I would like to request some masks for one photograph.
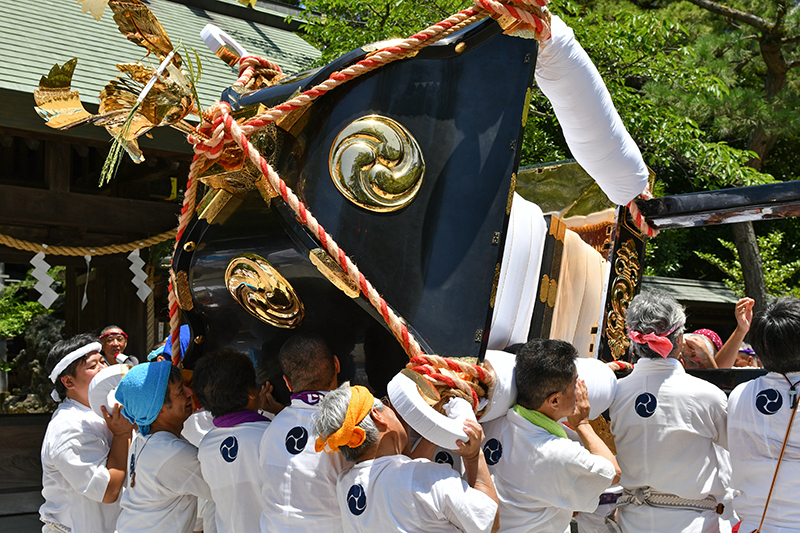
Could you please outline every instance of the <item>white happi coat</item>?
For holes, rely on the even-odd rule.
[[[260,444],[265,431],[269,425],[268,421],[242,423],[230,428],[214,428],[201,440],[198,455],[203,476],[210,488],[216,508],[216,520],[217,530],[221,533],[258,532],[261,513],[261,486],[265,479],[258,467],[258,456]]]
[[[595,511],[599,497],[610,485],[616,475],[615,467],[608,459],[592,454],[579,443],[552,435],[546,430],[533,424],[512,409],[504,416],[484,424],[485,439],[483,449],[498,495],[500,506],[500,531],[511,532],[563,533],[568,528],[573,511]]]
[[[202,439],[213,427],[213,418],[210,412],[202,407],[196,411],[185,421],[181,436],[193,445],[198,448]],[[195,531],[203,531],[203,533],[217,533],[216,516],[216,509],[214,501],[198,498],[198,515],[195,527]]]
[[[733,485],[742,492],[734,501],[735,510],[743,522],[739,531],[746,533],[756,528],[760,522],[791,414],[791,402],[788,394],[790,386],[782,374],[770,373],[757,379],[738,385],[730,395],[728,411],[728,439],[733,469]],[[764,523],[763,531],[771,533],[800,532],[800,483],[800,420],[795,419],[780,468]],[[800,380],[800,372],[786,374],[792,384]]]
[[[673,494],[685,499],[700,500],[711,494],[721,503],[725,495],[724,479],[729,466],[719,464],[728,454],[716,453],[715,444],[727,449],[727,401],[723,392],[712,384],[687,374],[677,359],[643,359],[637,362],[632,373],[618,382],[617,395],[610,408],[611,430],[615,436],[617,458],[621,471],[620,485],[629,490],[648,486],[657,491]],[[719,515],[712,511],[661,509],[645,505],[628,505],[618,509],[617,521],[625,533],[663,531],[668,523],[670,532],[694,533],[719,531]]]
[[[122,510],[117,521],[117,533],[152,533],[156,532],[191,533],[194,529],[197,517],[197,498],[213,499],[209,488],[202,476],[196,448],[191,444],[167,431],[159,431],[146,436],[137,433],[131,445],[129,456],[129,471],[126,488],[121,501]],[[132,470],[135,474],[135,485],[131,486]]]
[[[498,505],[485,494],[469,486],[449,464],[439,464],[423,459],[414,460],[402,455],[392,455],[356,463],[352,468],[341,475],[337,485],[337,494],[345,533],[385,532],[390,531],[430,533],[463,531],[467,533],[491,532]]]
[[[265,432],[260,445],[259,456],[260,475],[264,478],[261,493],[261,531],[275,533],[338,532],[342,531],[339,508],[336,498],[336,482],[341,471],[346,467],[347,463],[340,453],[316,452],[313,431],[313,419],[318,405],[325,393],[320,392],[315,404],[311,405],[300,399],[293,399],[291,406],[284,408],[274,419]]]
[[[106,467],[112,436],[104,421],[89,408],[68,397],[56,409],[47,428],[42,445],[41,456],[43,471],[43,487],[42,494],[45,500],[39,511],[42,520],[57,523],[71,528],[73,533],[100,533],[113,532],[120,509],[119,501],[109,504],[102,503],[111,476]],[[43,531],[50,530],[46,525]]]

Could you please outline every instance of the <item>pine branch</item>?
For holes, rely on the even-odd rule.
[[[760,50],[751,53],[748,57],[742,60],[738,63],[734,69],[734,73],[738,75],[749,62],[753,59],[761,55]]]
[[[734,47],[740,43],[747,40],[758,40],[760,36],[753,34],[735,40],[728,43],[722,48],[717,47],[712,53],[714,57],[719,58],[729,51]]]
[[[775,22],[775,27],[780,27],[786,14],[786,4],[785,0],[777,0],[777,14]]]
[[[774,27],[773,24],[755,15],[721,5],[711,0],[688,0],[692,3],[700,7],[729,19],[735,20],[751,26],[763,33],[770,33]]]

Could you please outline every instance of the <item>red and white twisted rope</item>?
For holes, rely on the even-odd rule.
[[[607,362],[607,366],[613,371],[616,372],[624,370],[627,371],[633,371],[634,365],[628,362],[615,360],[613,361]]]
[[[493,375],[478,365],[455,360],[435,355],[425,354],[411,359],[410,363],[417,365],[430,365],[436,368],[448,368],[455,372],[460,372],[480,381],[488,385],[493,382]]]
[[[457,389],[463,392],[471,401],[472,407],[475,412],[478,409],[479,397],[475,389],[475,385],[468,381],[461,379],[460,377],[441,374],[435,366],[427,364],[412,366],[411,370],[424,376],[433,382],[444,385],[452,389]],[[417,359],[416,357],[411,360]]]
[[[639,230],[648,237],[654,237],[659,234],[659,230],[651,227],[647,222],[644,216],[640,211],[634,198],[627,206],[634,223]],[[644,200],[649,200],[653,198],[648,185],[638,197]]]
[[[244,56],[239,61],[239,68],[240,70],[239,77],[232,87],[239,87],[244,88],[251,80],[257,71],[264,71],[268,73],[282,74],[282,69],[278,64],[263,58],[255,56]]]
[[[510,16],[533,27],[538,35],[536,36],[543,41],[549,39],[550,35],[550,31],[549,24],[537,15],[523,9],[519,9],[507,4],[494,0],[475,0],[476,4],[486,10],[501,15]],[[517,3],[531,5],[535,5],[543,8],[549,0],[540,3],[535,0],[522,0]]]

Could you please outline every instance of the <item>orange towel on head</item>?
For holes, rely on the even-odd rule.
[[[317,452],[323,451],[330,453],[337,451],[340,446],[347,446],[354,449],[359,446],[365,441],[365,431],[357,426],[369,413],[374,403],[374,397],[364,386],[352,386],[351,391],[351,398],[342,427],[325,439],[317,438],[315,448]]]

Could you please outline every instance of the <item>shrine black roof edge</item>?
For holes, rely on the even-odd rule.
[[[800,180],[794,181],[683,194],[656,198],[646,201],[637,200],[637,205],[651,226],[658,229],[689,227],[781,218],[800,215]]]

